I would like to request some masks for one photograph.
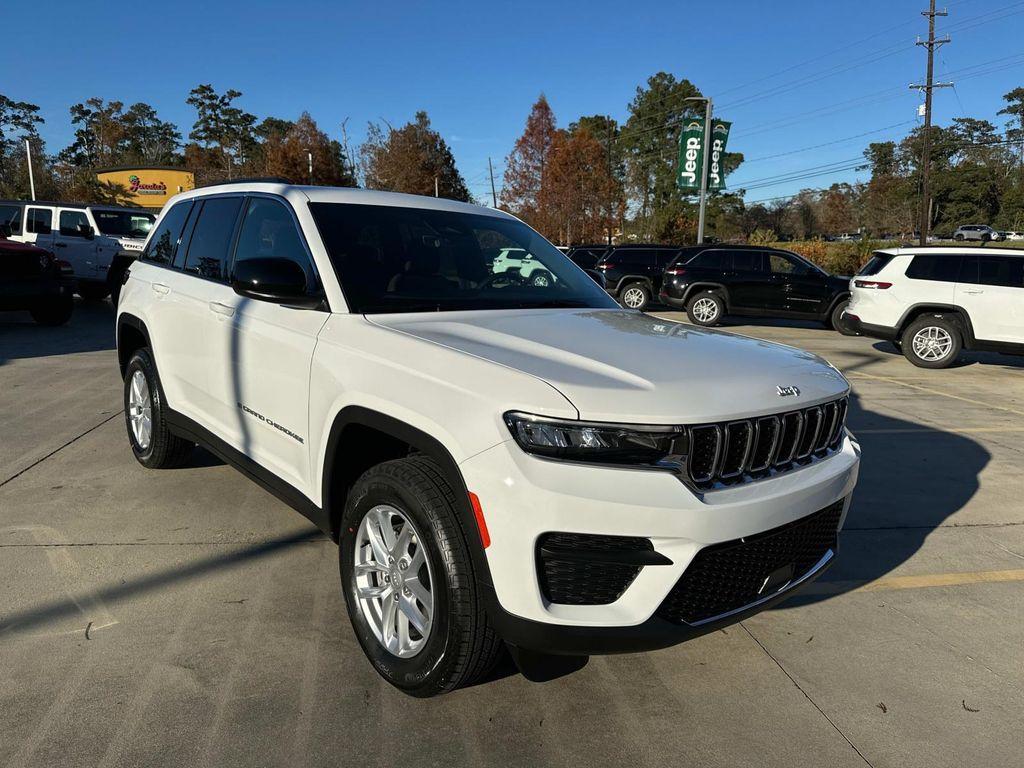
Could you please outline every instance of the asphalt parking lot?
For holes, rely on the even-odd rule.
[[[136,465],[125,439],[110,304],[80,306],[69,327],[41,328],[19,313],[0,317],[0,766],[502,765],[917,766],[1024,766],[1020,731],[1024,702],[1024,357],[966,354],[962,366],[941,372],[916,369],[883,342],[843,337],[810,324],[771,322],[731,327],[737,332],[803,347],[826,357],[848,375],[856,392],[849,423],[864,447],[862,473],[835,567],[808,592],[736,626],[675,648],[643,655],[594,658],[581,672],[537,685],[506,669],[489,682],[435,700],[411,700],[381,682],[366,662],[347,623],[339,589],[335,547],[276,499],[203,451],[185,469],[153,473]]]

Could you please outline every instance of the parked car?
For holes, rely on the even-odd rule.
[[[70,274],[70,266],[54,257],[52,253],[36,246],[11,240],[6,236],[9,231],[7,224],[0,224],[0,311],[27,310],[36,322],[42,325],[56,326],[66,323],[72,315],[74,306],[74,281]]]
[[[665,647],[743,619],[775,603],[828,568],[857,477],[860,448],[844,427],[850,385],[837,370],[813,354],[764,341],[677,325],[620,308],[591,278],[524,223],[501,211],[442,199],[362,190],[247,182],[208,187],[173,197],[123,287],[116,324],[129,446],[143,467],[180,466],[200,442],[304,513],[339,544],[342,590],[357,639],[380,676],[406,693],[429,697],[481,678],[506,644],[528,678],[559,658]],[[554,278],[541,286],[490,271],[481,244],[496,242],[525,250]]]
[[[494,275],[516,274],[523,279],[534,285],[545,286],[554,279],[552,274],[546,269],[545,264],[525,249],[519,248],[501,248],[493,260],[491,268]]]
[[[1002,241],[1024,241],[1024,231],[1001,231],[1000,233]]]
[[[662,284],[661,300],[666,304],[686,311],[691,322],[703,326],[716,326],[728,315],[812,319],[841,331],[845,329],[841,319],[849,297],[849,278],[831,275],[795,253],[759,246],[713,245],[685,247],[667,268]]]
[[[953,239],[956,241],[977,241],[984,242],[1003,240],[1001,233],[987,225],[961,225],[954,232]]]
[[[835,240],[839,242],[860,242],[863,238],[863,234],[856,232],[852,233],[843,233],[837,236],[836,236]]]
[[[77,291],[84,299],[99,300],[118,293],[125,269],[137,256],[156,217],[153,213],[139,209],[114,206],[35,201],[7,201],[0,201],[0,222],[10,225],[12,240],[33,244],[60,255],[60,259],[70,264],[77,283]]]
[[[953,364],[962,348],[1024,354],[1024,252],[1011,249],[966,250],[949,247],[888,249],[876,252],[852,281],[852,297],[846,313],[846,321],[852,330],[864,335],[892,341],[914,365],[926,368],[943,368]]]
[[[594,270],[598,262],[608,251],[611,246],[604,244],[597,244],[593,245],[578,245],[570,247],[567,252],[567,256],[578,266],[587,270]]]
[[[595,265],[595,269],[605,276],[607,293],[619,300],[624,307],[641,311],[647,308],[653,297],[659,296],[665,268],[673,261],[681,249],[675,246],[639,245],[619,245],[609,249]]]

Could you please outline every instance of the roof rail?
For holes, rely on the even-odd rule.
[[[272,177],[249,177],[213,182],[197,186],[196,188],[204,188],[208,187],[252,183],[264,183],[291,184],[291,180],[281,177]]]

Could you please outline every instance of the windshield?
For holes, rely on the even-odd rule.
[[[145,238],[152,227],[156,217],[152,214],[131,211],[98,210],[93,208],[93,215],[100,234],[119,237]]]
[[[531,228],[518,221],[487,215],[387,206],[311,202],[310,207],[351,310],[360,314],[552,307],[609,308],[617,307],[603,289]]]

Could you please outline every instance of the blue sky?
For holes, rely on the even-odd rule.
[[[184,100],[198,82],[243,91],[239,105],[259,116],[294,118],[307,109],[327,133],[340,137],[340,123],[347,118],[350,140],[362,139],[367,121],[383,119],[401,125],[423,108],[450,144],[474,195],[488,199],[487,157],[493,157],[500,186],[501,166],[539,93],[545,92],[562,127],[582,114],[607,113],[623,121],[636,87],[660,69],[689,79],[716,100],[716,114],[735,123],[729,146],[751,159],[728,180],[731,188],[750,181],[748,200],[759,200],[863,176],[849,169],[777,184],[780,176],[850,165],[869,141],[900,137],[914,126],[920,97],[906,86],[923,78],[925,51],[912,43],[926,33],[925,0],[796,1],[784,2],[615,2],[467,3],[226,2],[122,3],[47,2],[42,28],[38,5],[10,2],[4,10],[4,42],[0,49],[0,94],[38,104],[47,122],[42,131],[51,152],[71,141],[68,107],[89,97],[148,102],[187,134],[196,115]],[[940,33],[948,29],[954,40],[937,54],[937,77],[958,85],[936,93],[935,118],[941,124],[963,114],[995,120],[1004,93],[1024,83],[1024,3],[1007,0],[952,0],[947,18],[938,20]],[[37,35],[11,34],[36,27]]]

